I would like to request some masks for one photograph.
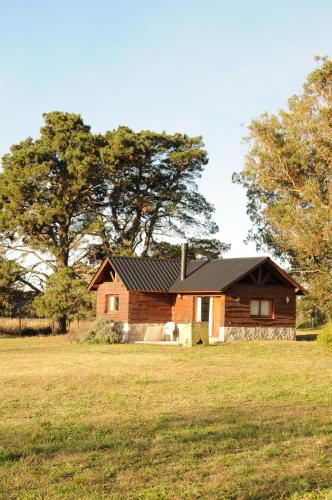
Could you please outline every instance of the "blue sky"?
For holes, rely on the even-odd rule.
[[[255,255],[255,245],[245,246],[243,241],[250,226],[245,207],[245,193],[241,187],[232,185],[231,174],[243,167],[246,148],[240,141],[250,120],[265,111],[274,112],[285,105],[289,96],[300,91],[307,74],[315,67],[314,55],[332,55],[332,2],[325,0],[199,0],[107,0],[66,0],[48,1],[0,0],[1,29],[0,34],[1,69],[0,74],[0,156],[6,153],[11,145],[29,136],[36,137],[42,122],[42,113],[54,110],[79,112],[96,133],[126,124],[136,130],[144,129],[176,131],[203,136],[210,160],[199,187],[216,208],[216,219],[221,228],[220,239],[232,243],[232,249],[228,256]]]

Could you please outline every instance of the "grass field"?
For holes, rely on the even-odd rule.
[[[128,345],[101,346],[71,343],[64,337],[40,337],[36,338],[0,338],[0,499],[75,499],[132,498],[136,499],[249,498],[332,498],[332,358],[324,353],[315,342],[250,342],[189,349],[185,347]]]

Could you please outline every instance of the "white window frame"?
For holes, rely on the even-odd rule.
[[[201,322],[202,303],[202,297],[196,297],[196,322]]]
[[[212,334],[212,330],[213,310],[213,297],[202,296],[200,297],[196,297],[195,312],[195,321],[198,322],[202,322],[202,299],[204,298],[208,298],[209,300],[209,316],[207,321],[209,324],[209,332],[211,331],[210,335]]]

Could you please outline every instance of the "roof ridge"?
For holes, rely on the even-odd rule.
[[[181,258],[172,258],[150,257],[148,256],[144,257],[135,255],[135,256],[112,255],[107,258],[127,259],[144,260],[149,260],[167,262],[171,261],[174,262],[180,262]],[[229,257],[213,259],[188,259],[188,262],[208,262],[218,261],[241,260],[264,259],[271,258],[268,256],[252,256],[250,257]]]
[[[111,256],[107,256],[111,259],[113,258],[128,259],[134,259],[145,260],[164,261],[174,261],[179,262],[180,260],[180,258],[176,259],[172,258],[168,258],[150,257],[132,256],[120,256],[115,255]]]
[[[270,258],[267,256],[253,256],[249,257],[229,257],[218,259],[211,259],[214,260],[242,260],[247,259],[245,260],[256,259],[263,259]]]

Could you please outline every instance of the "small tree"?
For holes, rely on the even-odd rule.
[[[68,322],[78,315],[85,316],[91,311],[92,305],[92,297],[86,287],[86,284],[76,276],[72,268],[62,268],[50,276],[46,283],[45,290],[43,294],[39,296],[34,300],[34,304],[37,314],[48,317],[59,324],[58,333],[66,333],[68,329]],[[60,319],[66,317],[66,321],[64,324]]]

